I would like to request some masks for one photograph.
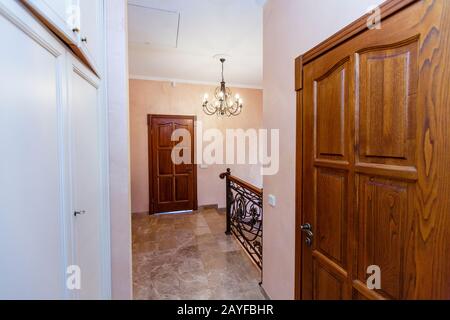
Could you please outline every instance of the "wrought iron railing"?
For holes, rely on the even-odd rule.
[[[258,267],[262,270],[262,254],[263,218],[263,190],[256,187],[238,178],[231,175],[231,170],[227,168],[227,172],[221,174],[220,179],[226,179],[226,216],[227,224],[225,233],[229,235],[233,234],[241,244]]]

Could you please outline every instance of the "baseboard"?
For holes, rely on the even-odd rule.
[[[267,300],[272,300],[265,290],[262,284],[262,282],[259,286],[262,293],[264,295]]]
[[[147,212],[132,212],[132,215],[149,215],[149,214],[148,210]]]
[[[198,207],[198,209],[199,211],[203,210],[214,209],[219,210],[218,208],[218,204],[213,204],[209,205],[202,205]]]

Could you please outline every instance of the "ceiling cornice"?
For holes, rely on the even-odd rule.
[[[189,84],[205,85],[212,86],[219,86],[219,82],[198,81],[194,80],[178,79],[158,77],[154,77],[139,75],[130,75],[129,78],[131,80],[145,80],[152,81],[169,82]],[[262,86],[252,85],[248,85],[233,83],[227,83],[227,86],[234,88],[253,89],[259,90],[263,90]]]

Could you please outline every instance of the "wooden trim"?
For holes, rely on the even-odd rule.
[[[302,222],[302,196],[303,190],[302,186],[303,152],[303,122],[302,118],[303,112],[303,90],[299,90],[297,93],[296,124],[297,122],[296,133],[296,180],[295,182],[296,186],[295,199],[296,203],[295,222],[295,248],[296,246],[295,255],[295,300],[301,300],[301,274],[302,236],[298,229]]]
[[[154,210],[153,195],[154,197],[153,182],[153,158],[151,153],[152,147],[152,119],[156,118],[161,118],[184,119],[193,120],[193,136],[191,137],[193,168],[193,185],[194,200],[193,209],[194,211],[198,210],[198,194],[197,169],[197,165],[195,162],[195,144],[196,126],[197,116],[195,115],[190,116],[184,115],[170,115],[153,114],[147,115],[148,133],[148,159],[149,167],[148,165],[149,173],[149,214],[151,215],[155,213]]]
[[[244,188],[249,190],[253,192],[259,196],[263,196],[263,189],[257,187],[239,178],[230,175],[229,178],[230,181],[232,181],[237,184]]]
[[[367,20],[371,14],[366,14],[327,39],[308,51],[303,56],[303,65],[308,63],[354,37],[367,30]],[[387,0],[380,6],[381,12],[381,21],[386,19],[410,5],[421,0]]]
[[[149,215],[153,215],[154,213],[153,189],[153,164],[151,151],[152,149],[152,119],[153,115],[148,115],[147,117],[148,131],[148,159],[149,181]]]
[[[197,116],[193,115],[175,115],[157,114],[151,114],[153,115],[148,115],[152,118],[164,118],[181,119],[189,119],[195,121],[197,120]]]
[[[303,56],[300,56],[295,59],[295,90],[298,91],[302,89],[303,87]]]
[[[368,289],[361,281],[357,280],[355,280],[354,282],[353,280],[352,286],[355,290],[366,298],[370,300],[386,300],[383,296],[377,293],[376,291]]]

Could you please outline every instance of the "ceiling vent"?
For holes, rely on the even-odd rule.
[[[131,3],[128,6],[128,16],[129,42],[133,44],[143,44],[158,47],[177,48],[178,44],[178,40],[180,20],[180,12],[164,10]]]

